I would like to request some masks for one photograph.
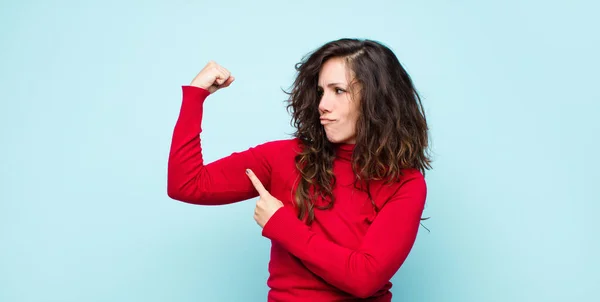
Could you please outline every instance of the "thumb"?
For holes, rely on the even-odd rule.
[[[217,86],[221,86],[224,82],[225,84],[226,78],[225,80],[222,76],[218,75],[217,76],[215,80],[215,84],[216,82]]]
[[[220,88],[224,88],[229,86],[235,79],[233,76],[230,76],[221,86],[220,84]]]

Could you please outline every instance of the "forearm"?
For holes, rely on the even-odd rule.
[[[170,197],[177,200],[197,203],[201,198],[202,190],[198,190],[197,186],[204,164],[200,140],[201,126],[203,111],[203,103],[210,93],[207,90],[191,86],[182,86],[183,97],[178,119],[175,125],[173,132],[168,162],[167,192]]]
[[[314,273],[332,285],[355,296],[364,298],[368,297],[378,290],[394,274],[389,272],[394,269],[390,266],[383,266],[369,253],[346,248],[330,241],[322,236],[311,231],[306,225],[296,218],[290,209],[286,207],[276,212],[267,224],[269,228],[265,228],[264,236],[280,243],[284,248],[297,257]]]
[[[263,230],[263,236],[279,243],[292,254],[297,257],[314,273],[332,285],[357,297],[369,297],[386,284],[397,271],[405,260],[413,246],[417,234],[425,198],[424,187],[418,184],[412,189],[408,188],[408,192],[386,205],[370,227],[359,248],[351,249],[337,244],[329,240],[323,235],[313,232],[310,228],[297,218],[293,210],[289,207],[280,208],[270,219]]]

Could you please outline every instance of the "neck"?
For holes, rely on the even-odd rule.
[[[336,156],[341,159],[347,161],[351,161],[353,152],[355,147],[355,144],[347,143],[338,143],[340,144],[336,144]]]

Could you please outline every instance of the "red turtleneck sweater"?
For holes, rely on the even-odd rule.
[[[426,186],[423,175],[418,170],[405,170],[401,181],[388,185],[378,182],[371,183],[372,196],[380,211],[376,213],[365,192],[354,189],[351,162],[353,145],[346,144],[338,145],[333,168],[337,180],[333,192],[336,198],[334,206],[328,210],[315,210],[315,221],[309,226],[297,218],[293,197],[299,174],[295,167],[294,157],[301,148],[298,139],[291,139],[268,142],[228,156],[207,164],[203,161],[200,137],[203,112],[203,103],[210,94],[206,89],[190,86],[182,86],[183,97],[178,119],[174,129],[168,165],[168,195],[172,198],[184,202],[203,205],[221,205],[250,199],[258,196],[244,169],[251,168],[270,193],[284,204],[268,221],[262,231],[263,236],[272,241],[268,283],[269,288],[268,301],[391,301],[390,280],[408,256],[416,237],[426,197]]]

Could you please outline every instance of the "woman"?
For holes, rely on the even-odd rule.
[[[188,86],[182,86],[183,98],[179,115],[174,131],[168,166],[168,196],[184,202],[205,205],[219,205],[242,201],[259,196],[253,217],[262,228],[262,235],[272,241],[268,281],[270,301],[361,301],[391,301],[390,280],[407,257],[416,237],[426,197],[425,170],[430,168],[430,161],[426,153],[428,138],[426,121],[420,100],[409,77],[391,50],[377,42],[368,40],[342,39],[323,45],[296,65],[298,75],[290,92],[289,105],[296,130],[295,138],[268,142],[228,156],[208,164],[203,163],[200,140],[203,103],[209,95],[230,85],[235,79],[228,70],[210,61]]]

